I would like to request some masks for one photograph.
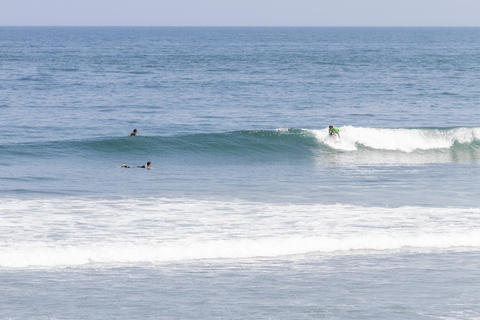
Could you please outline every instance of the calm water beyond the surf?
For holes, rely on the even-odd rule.
[[[480,28],[4,28],[0,28],[0,293],[0,319],[480,319]],[[329,124],[340,127],[341,140],[328,137]],[[151,160],[152,170],[136,168]],[[127,137],[133,128],[139,129],[138,137]],[[119,168],[123,162],[135,168]]]

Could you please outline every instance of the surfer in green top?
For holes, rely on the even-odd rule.
[[[339,129],[337,127],[330,125],[329,128],[329,135],[332,136],[337,135],[340,139]]]

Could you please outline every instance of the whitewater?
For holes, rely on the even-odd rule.
[[[341,139],[332,139],[324,133],[329,129],[319,130],[311,130],[318,140],[334,149],[340,150],[351,151],[358,150],[359,146],[373,149],[400,151],[409,153],[414,151],[444,149],[451,149],[456,143],[465,145],[474,143],[478,144],[480,140],[480,128],[422,129],[404,129],[374,128],[367,128],[348,126],[340,127]]]
[[[276,204],[245,202],[196,201],[187,199],[141,199],[92,201],[92,200],[67,199],[27,200],[4,199],[0,206],[0,239],[2,246],[0,253],[0,267],[14,268],[37,267],[55,268],[68,266],[109,265],[136,263],[159,263],[205,259],[230,259],[272,257],[318,253],[343,254],[366,254],[388,252],[424,252],[439,250],[480,250],[480,208],[446,208],[406,207],[390,208],[343,205],[320,205]],[[28,215],[33,209],[36,214]]]

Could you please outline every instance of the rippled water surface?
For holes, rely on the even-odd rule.
[[[0,30],[0,293],[0,314],[7,319],[375,319],[472,319],[480,317],[479,259],[480,241],[480,109],[480,28],[5,28]],[[340,138],[327,135],[331,124],[339,127]],[[139,168],[149,160],[154,165],[151,170]],[[128,137],[134,127],[140,135]]]

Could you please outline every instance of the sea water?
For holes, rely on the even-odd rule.
[[[480,46],[480,28],[46,28],[0,28],[0,302],[0,319],[480,319]],[[340,128],[340,139],[328,136],[329,124]],[[151,160],[153,169],[136,168]],[[127,137],[134,127],[140,135]]]

